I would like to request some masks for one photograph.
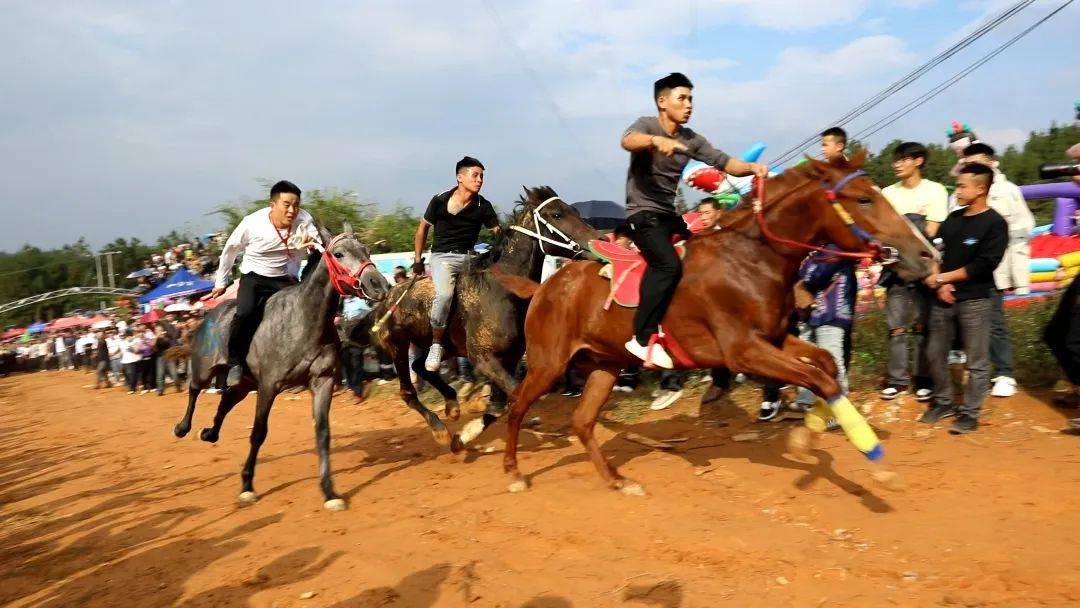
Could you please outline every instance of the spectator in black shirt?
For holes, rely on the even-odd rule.
[[[432,198],[416,233],[414,241],[414,275],[424,274],[422,256],[429,230],[434,226],[434,237],[429,262],[431,266],[435,294],[430,315],[433,341],[425,362],[427,371],[438,371],[443,354],[441,341],[447,322],[458,274],[466,270],[482,226],[491,229],[497,236],[499,227],[497,214],[490,203],[479,194],[484,179],[484,167],[479,160],[466,156],[456,164],[457,186]]]
[[[940,269],[925,279],[926,285],[935,290],[937,297],[930,311],[927,357],[934,386],[932,406],[919,418],[921,422],[932,424],[951,416],[958,416],[949,431],[955,434],[971,432],[977,428],[981,406],[988,392],[990,376],[989,339],[991,312],[990,290],[994,287],[993,273],[1003,257],[1008,240],[1008,226],[1002,216],[988,206],[987,198],[994,176],[993,171],[985,165],[970,163],[961,168],[957,178],[956,199],[961,208],[949,215],[938,231],[944,247]],[[967,353],[969,377],[964,400],[958,412],[954,405],[951,378],[947,364],[947,355],[953,341],[953,329],[958,328],[963,350]]]

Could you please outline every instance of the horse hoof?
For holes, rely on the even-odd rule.
[[[465,451],[466,447],[464,443],[459,436],[455,434],[451,440],[450,447],[451,453],[455,454],[459,454]]]
[[[334,498],[324,502],[324,508],[330,511],[344,511],[347,507],[346,503],[343,499],[339,498]]]
[[[248,505],[256,503],[258,501],[258,497],[256,493],[251,491],[246,491],[239,494],[238,500],[241,504]]]
[[[190,430],[190,426],[185,426],[178,424],[174,426],[174,435],[178,438],[183,438],[188,434]]]
[[[525,479],[521,478],[517,478],[511,482],[508,486],[508,491],[511,493],[518,493],[526,491],[528,488],[528,484]]]
[[[896,472],[884,470],[872,471],[871,476],[874,481],[884,489],[895,492],[903,490],[904,485],[901,476]]]
[[[478,397],[474,394],[475,398],[469,399],[465,401],[465,412],[471,414],[481,414],[487,412],[487,405],[483,399]]]
[[[215,443],[219,438],[218,434],[214,432],[212,428],[205,428],[200,431],[200,440],[211,443]]]
[[[439,445],[448,446],[452,444],[452,438],[450,433],[447,429],[443,428],[444,429],[433,430],[432,433],[434,439]]]
[[[445,415],[449,420],[454,421],[458,420],[460,417],[460,407],[458,401],[452,400],[446,403],[444,411]]]
[[[792,429],[787,438],[787,448],[790,453],[797,456],[807,456],[811,443],[811,431],[804,426],[800,426]]]
[[[642,485],[633,481],[624,479],[617,482],[616,487],[621,494],[628,496],[646,496],[646,491]]]

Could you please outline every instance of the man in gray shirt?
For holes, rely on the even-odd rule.
[[[656,334],[681,276],[681,262],[671,241],[674,235],[689,237],[690,233],[674,205],[676,189],[683,170],[690,158],[686,152],[734,176],[754,175],[764,179],[768,173],[767,166],[734,158],[715,148],[703,137],[683,126],[689,121],[692,110],[692,82],[681,73],[672,73],[654,83],[654,98],[658,111],[657,117],[641,117],[628,128],[622,137],[621,146],[631,154],[627,178],[626,197],[627,218],[631,228],[631,237],[648,264],[640,287],[640,303],[634,318],[634,337],[625,344],[629,351],[643,360],[650,360],[654,366],[669,369],[674,366],[670,356],[658,343],[648,352],[650,338]]]

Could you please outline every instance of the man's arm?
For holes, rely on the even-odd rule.
[[[630,152],[648,151],[653,150],[670,157],[677,151],[686,151],[687,147],[682,143],[675,139],[661,136],[650,135],[638,132],[629,131],[624,134],[621,144],[624,149]]]
[[[750,163],[734,157],[731,157],[722,169],[730,175],[738,177],[753,175],[759,178],[764,179],[768,177],[768,166],[760,163]]]
[[[414,239],[414,264],[421,262],[422,258],[422,254],[425,247],[429,231],[431,226],[426,219],[421,219],[417,228]]]
[[[244,250],[248,242],[247,226],[245,217],[232,233],[224,245],[220,258],[215,281],[215,288],[211,291],[209,298],[216,298],[224,292],[234,264],[238,255]]]

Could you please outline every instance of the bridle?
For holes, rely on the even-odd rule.
[[[547,255],[552,255],[545,250],[545,243],[567,250],[572,253],[571,259],[576,258],[580,255],[584,255],[585,251],[571,238],[550,222],[541,216],[540,211],[550,203],[557,200],[561,201],[560,197],[556,196],[547,199],[532,209],[531,213],[536,230],[530,230],[517,224],[510,226],[510,229],[534,238],[539,241],[541,252]],[[547,237],[538,232],[541,225],[552,233],[562,239],[561,241]]]
[[[347,233],[337,235],[324,247],[315,241],[306,244],[314,247],[321,252],[323,260],[327,268],[331,285],[338,294],[342,296],[356,295],[368,299],[372,299],[365,291],[360,280],[361,275],[369,268],[376,268],[375,264],[369,259],[364,261],[356,271],[351,271],[337,260],[329,251],[341,240],[352,235]],[[290,240],[290,245],[294,244],[293,240],[304,235],[296,234]]]
[[[867,174],[861,170],[857,170],[833,184],[823,180],[821,184],[826,197],[834,211],[856,237],[867,244],[870,250],[866,252],[857,252],[832,249],[782,238],[771,232],[766,224],[763,212],[765,200],[765,179],[756,178],[755,183],[756,199],[753,203],[753,212],[760,228],[767,239],[785,245],[826,253],[834,257],[878,260],[884,265],[896,263],[900,258],[898,248],[883,245],[858,224],[838,201],[838,193],[853,180]]]

